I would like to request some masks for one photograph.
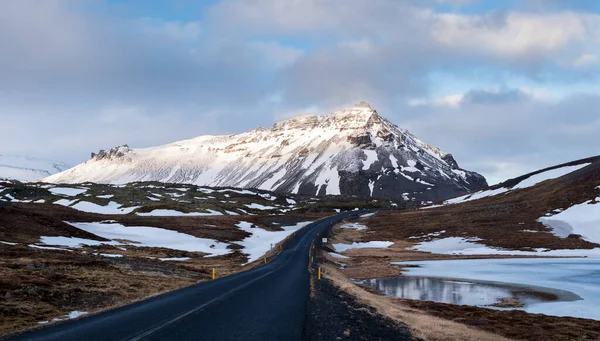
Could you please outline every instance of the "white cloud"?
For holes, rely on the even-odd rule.
[[[452,94],[454,95],[449,95],[431,99],[426,98],[410,99],[407,102],[409,106],[442,106],[454,108],[459,108],[462,103],[465,94]]]
[[[591,67],[597,65],[598,61],[598,57],[596,55],[590,54],[583,54],[576,58],[573,62],[573,66],[577,68],[586,68]]]
[[[600,41],[600,15],[568,12],[548,14],[522,13],[497,14],[472,16],[452,14],[446,14],[436,15],[436,19],[433,25],[432,36],[435,40],[451,48],[465,48],[489,53],[502,58],[516,59],[536,57],[550,57],[554,54],[572,47],[576,44],[594,45]]]

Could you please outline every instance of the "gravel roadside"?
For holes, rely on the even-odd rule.
[[[325,340],[367,340],[371,341],[380,340],[411,341],[418,339],[412,337],[408,327],[378,313],[375,308],[362,304],[355,298],[337,287],[327,278],[317,279],[318,263],[327,261],[319,255],[322,253],[314,251],[310,253],[314,260],[310,267],[311,277],[311,294],[307,303],[306,315],[303,334],[303,339],[308,341]]]

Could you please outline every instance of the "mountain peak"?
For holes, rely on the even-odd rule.
[[[354,105],[355,108],[365,108],[372,109],[371,105],[367,102],[366,101],[362,101]]]
[[[22,181],[34,181],[65,170],[70,167],[61,162],[42,159],[27,156],[13,155],[0,155],[0,178],[11,179]]]
[[[413,201],[435,201],[470,192],[487,185],[484,178],[477,174],[459,168],[455,160],[380,116],[368,103],[362,102],[350,107],[340,109],[328,115],[302,115],[277,123],[271,129],[261,128],[237,135],[215,136],[203,136],[158,147],[134,149],[123,146],[99,153],[91,160],[63,173],[44,179],[50,182],[84,182],[121,183],[131,181],[156,181],[245,188],[256,188],[307,195],[352,195],[397,198]]]

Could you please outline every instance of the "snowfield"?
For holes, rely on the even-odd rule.
[[[335,258],[346,259],[350,259],[351,257],[346,256],[333,252],[329,252],[330,255]]]
[[[53,187],[47,189],[54,195],[72,196],[76,196],[84,193],[89,189],[85,188],[80,188],[60,187]]]
[[[413,250],[437,254],[460,255],[514,255],[546,257],[584,257],[589,256],[596,257],[600,256],[600,248],[590,249],[561,249],[557,250],[539,249],[535,249],[532,251],[526,251],[502,249],[493,248],[477,242],[481,240],[476,238],[448,237],[419,243],[411,248]]]
[[[558,178],[578,170],[588,166],[592,163],[584,163],[584,164],[573,166],[567,166],[543,172],[532,176],[520,182],[511,189],[519,189],[531,187],[536,185],[544,181]]]
[[[0,155],[0,179],[12,179],[27,182],[35,181],[53,174],[67,170],[70,167],[61,162],[47,160],[24,156],[20,156]]]
[[[157,209],[150,212],[144,213],[136,213],[136,215],[143,216],[207,216],[224,215],[221,212],[213,210],[208,209],[206,213],[202,212],[196,212],[186,213],[178,211],[172,210],[161,209]]]
[[[262,205],[257,203],[252,203],[250,204],[246,204],[245,206],[250,209],[263,210],[273,210],[277,209],[277,207],[269,206]]]
[[[69,251],[86,246],[111,245],[116,246],[151,247],[165,248],[193,252],[205,252],[209,257],[229,254],[233,250],[228,248],[233,243],[243,246],[241,251],[249,256],[247,264],[260,258],[278,243],[300,229],[312,223],[308,221],[289,226],[281,226],[282,231],[269,231],[243,221],[236,225],[241,230],[251,234],[242,240],[230,243],[219,242],[213,239],[201,238],[171,230],[153,227],[135,226],[131,227],[122,225],[113,220],[96,223],[67,223],[77,228],[109,240],[101,241],[75,237],[53,236],[41,236],[40,245],[34,244],[28,245],[33,248],[52,250]],[[163,261],[189,261],[188,257],[174,258],[158,258]],[[123,257],[118,254],[104,254],[94,253],[106,257]],[[10,245],[16,245],[16,243],[1,242]],[[125,252],[125,248],[119,247]]]
[[[132,212],[139,207],[132,207],[122,208],[120,204],[112,201],[105,206],[97,205],[97,204],[85,201],[81,201],[76,204],[69,207],[85,212],[100,214],[128,214]]]
[[[367,242],[354,242],[351,244],[332,244],[336,252],[343,252],[350,249],[365,248],[387,248],[394,244],[393,242],[385,241],[371,241]]]
[[[151,227],[127,227],[117,223],[69,223],[70,225],[104,238],[112,240],[116,239],[137,242],[129,245],[134,246],[157,247],[193,252],[201,252],[209,254],[211,256],[216,256],[228,254],[232,251],[228,249],[229,243],[222,243],[212,239],[200,238],[186,234],[166,229]]]
[[[366,230],[367,228],[367,226],[363,224],[355,223],[345,223],[340,226],[340,228],[350,229],[361,230]]]
[[[164,261],[187,261],[192,259],[189,257],[173,257],[171,258],[159,258],[159,260]]]
[[[595,203],[591,200],[572,206],[561,212],[551,216],[542,217],[537,220],[551,228],[554,234],[563,238],[567,237],[571,234],[577,234],[582,236],[586,240],[591,242],[600,244],[600,197],[595,199]]]
[[[237,226],[242,230],[252,234],[242,241],[237,243],[245,248],[241,251],[249,256],[247,264],[259,259],[278,243],[282,241],[296,231],[312,223],[312,221],[302,222],[292,226],[282,226],[283,231],[268,231],[258,227],[253,227],[251,223],[242,221]]]

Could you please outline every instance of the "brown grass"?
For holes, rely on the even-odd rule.
[[[282,226],[321,219],[325,214],[298,214],[285,216],[145,217],[130,215],[103,215],[91,214],[58,205],[48,204],[20,204],[0,205],[0,240],[21,243],[14,246],[0,243],[0,336],[39,326],[38,322],[50,320],[76,310],[93,313],[133,302],[209,279],[214,267],[218,278],[257,266],[262,260],[243,266],[248,258],[232,245],[232,252],[227,255],[205,258],[203,253],[160,248],[125,245],[124,249],[111,245],[85,246],[70,252],[29,248],[27,244],[40,242],[40,236],[69,236],[97,240],[103,239],[67,224],[63,221],[80,222],[97,222],[105,220],[115,220],[126,226],[151,226],[169,229],[203,238],[210,238],[225,242],[242,241],[248,234],[235,226],[241,221],[247,221],[267,230],[280,230]],[[161,261],[157,258],[168,258],[190,257],[188,261]],[[268,259],[275,257],[284,241],[267,254]],[[124,256],[120,258],[110,258],[94,255],[95,253],[116,254]]]
[[[568,317],[558,317],[539,314],[531,314],[518,310],[497,310],[466,306],[412,300],[392,299],[395,304],[408,306],[419,310],[431,315],[463,324],[472,326],[476,328],[507,337],[530,341],[546,340],[559,341],[584,340],[597,340],[600,336],[600,321]]]
[[[194,279],[192,275],[184,276],[168,276],[122,268],[113,265],[110,260],[77,253],[31,249],[23,246],[0,247],[0,293],[2,300],[0,307],[0,336],[28,328],[39,326],[38,322],[50,320],[76,310],[94,312],[186,286],[197,282],[200,277]]]
[[[381,212],[363,220],[369,227],[368,232],[362,235],[359,240],[403,240],[418,242],[429,240],[433,237],[409,238],[421,236],[445,230],[444,237],[479,237],[487,246],[523,250],[530,250],[534,248],[563,249],[591,249],[599,245],[577,238],[559,238],[550,233],[550,230],[537,220],[551,211],[568,207],[598,197],[600,193],[596,188],[600,185],[600,163],[594,167],[583,168],[576,178],[566,177],[545,182],[536,186],[478,200],[471,201],[460,204],[429,209]],[[523,230],[540,231],[536,233],[523,232]]]

